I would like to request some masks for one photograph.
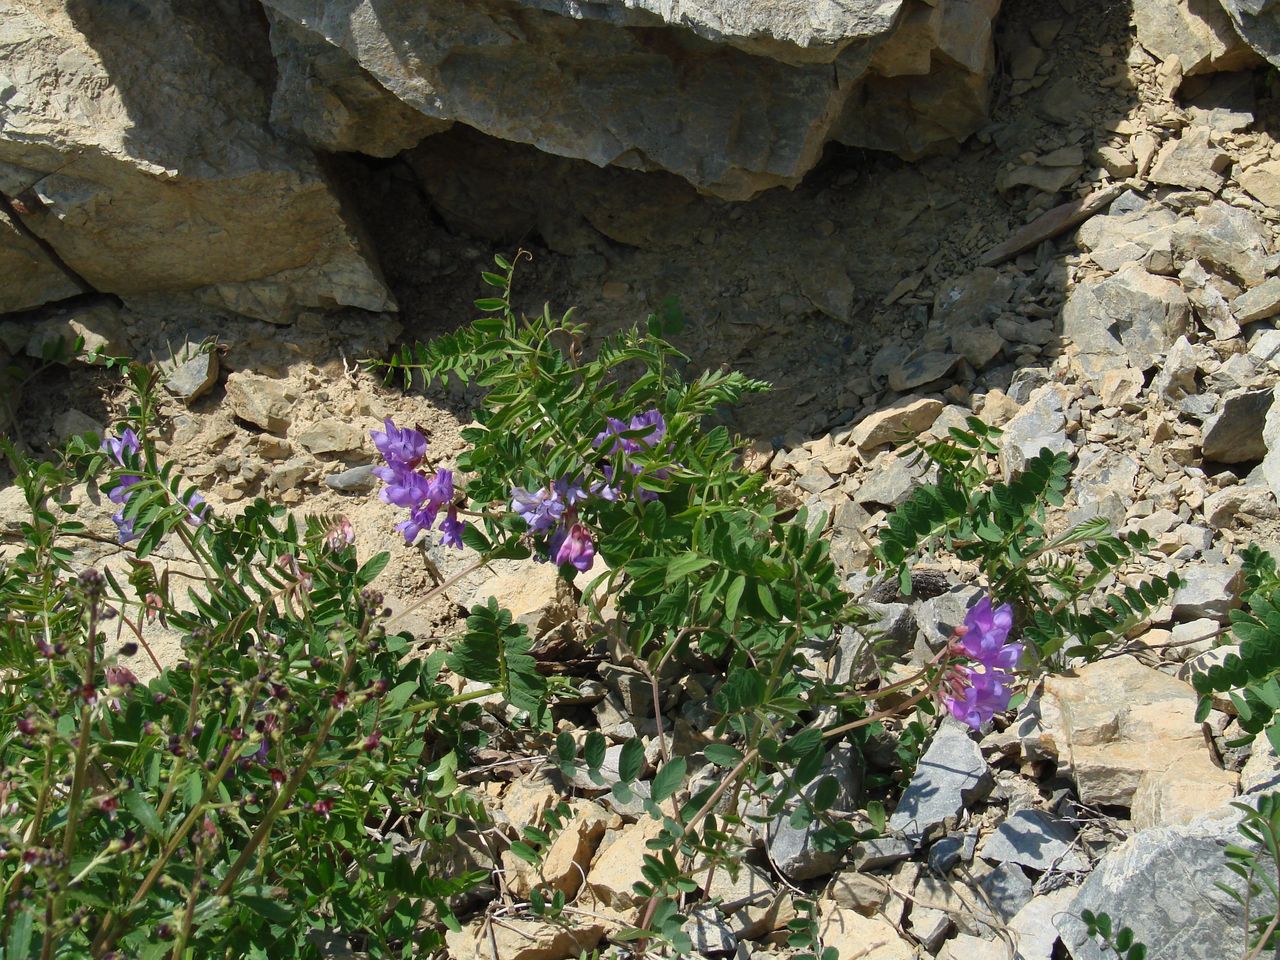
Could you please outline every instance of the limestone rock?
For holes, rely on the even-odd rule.
[[[451,596],[459,605],[468,610],[494,596],[501,607],[511,612],[516,623],[525,625],[534,637],[576,614],[577,608],[572,585],[562,579],[553,564],[527,560],[494,566],[493,572],[478,578],[472,583],[463,583]]]
[[[1225,624],[1228,620],[1230,611],[1240,605],[1239,591],[1242,575],[1242,569],[1239,561],[1228,563],[1206,563],[1189,566],[1180,571],[1182,583],[1175,591],[1171,599],[1174,618],[1182,620],[1209,618]]]
[[[166,389],[175,396],[189,403],[205,394],[216,385],[219,372],[218,352],[211,350],[202,350],[194,356],[176,363],[169,369],[164,381]]]
[[[1065,391],[1057,385],[1049,384],[1036,389],[1025,407],[1005,425],[1002,438],[1000,458],[1006,479],[1024,470],[1028,461],[1047,449],[1054,453],[1071,453],[1075,448],[1065,432]]]
[[[644,898],[639,897],[632,888],[634,883],[642,878],[641,872],[648,849],[645,843],[661,834],[662,822],[646,817],[638,822],[609,833],[604,839],[587,876],[586,884],[592,896],[599,902],[618,913],[631,912],[643,904]]]
[[[1237,178],[1244,189],[1263,204],[1273,208],[1280,205],[1280,161],[1267,161],[1238,172]]]
[[[515,917],[505,918],[502,923],[486,924],[484,918],[471,922],[459,931],[446,931],[446,942],[451,960],[492,960],[494,953],[492,944],[495,940],[498,960],[569,960],[592,952],[606,934],[606,925],[597,919],[575,915],[571,926]]]
[[[327,418],[312,424],[297,437],[297,443],[312,454],[324,454],[343,453],[361,449],[366,433],[362,428],[353,423],[333,418]]]
[[[1273,402],[1264,425],[1264,444],[1267,451],[1262,464],[1262,472],[1264,480],[1277,500],[1280,500],[1280,403]],[[1280,383],[1274,390],[1273,397],[1280,397]]]
[[[841,906],[832,901],[820,901],[818,935],[826,947],[835,949],[839,960],[913,960],[917,955],[915,950],[897,931],[892,924],[882,918],[865,916],[853,909]]]
[[[1113,955],[1088,937],[1080,915],[1085,910],[1107,913],[1134,931],[1136,941],[1145,943],[1150,957],[1167,957],[1182,960],[1218,960],[1247,953],[1239,905],[1216,885],[1220,883],[1239,889],[1240,879],[1229,870],[1222,850],[1226,843],[1246,844],[1234,827],[1239,813],[1225,806],[1188,825],[1152,829],[1135,834],[1105,855],[1068,907],[1052,919],[1074,960],[1105,960]],[[1275,911],[1275,902],[1266,894],[1254,905],[1257,913]]]
[[[7,278],[0,286],[0,313],[20,311],[46,303],[71,297],[83,292],[79,285],[59,268],[38,245],[22,234],[4,217],[0,215],[0,276]]]
[[[1173,795],[1182,781],[1219,785],[1232,790],[1234,777],[1214,765],[1194,717],[1198,699],[1189,685],[1126,656],[1093,663],[1071,673],[1046,678],[1041,708],[1044,715],[1040,746],[1049,746],[1074,779],[1081,802],[1089,804],[1130,806],[1141,790],[1149,796]],[[1162,815],[1179,817],[1204,811],[1191,809],[1197,797],[1177,795],[1175,803],[1147,803],[1143,810],[1150,823]],[[1208,798],[1215,807],[1220,796]]]
[[[730,199],[743,199],[772,186],[794,184],[815,164],[829,139],[917,156],[937,142],[962,138],[983,122],[994,59],[991,36],[998,0],[926,4],[908,0],[853,0],[840,4],[722,2],[677,6],[658,0],[610,0],[589,4],[558,0],[390,0],[265,0],[272,12],[341,51],[383,89],[434,122],[458,121],[500,139],[533,144],[543,151],[594,163],[676,173],[706,192]],[[341,65],[343,78],[364,77]]]
[[[1180,218],[1172,231],[1172,251],[1175,268],[1179,269],[1190,260],[1199,260],[1223,276],[1249,289],[1260,284],[1268,277],[1268,230],[1248,211],[1217,201],[1195,209],[1194,218]]]
[[[1232,309],[1239,323],[1244,324],[1269,318],[1280,312],[1280,277],[1269,277],[1260,285],[1239,295],[1232,303]]]
[[[1266,450],[1263,434],[1267,415],[1273,404],[1273,389],[1246,389],[1232,392],[1224,397],[1219,412],[1205,422],[1202,440],[1203,458],[1208,461],[1223,463],[1238,463],[1259,460],[1265,456]]]
[[[770,859],[785,876],[794,883],[832,873],[842,857],[836,852],[818,849],[812,837],[823,826],[817,819],[800,829],[790,824],[790,807],[776,817],[769,827],[767,839]],[[841,744],[832,749],[823,764],[820,774],[803,789],[810,798],[824,777],[834,777],[839,788],[834,805],[836,811],[851,811],[857,807],[862,789],[863,772],[861,752],[846,744]]]
[[[1067,300],[1063,315],[1063,331],[1075,344],[1086,371],[1095,374],[1129,365],[1140,370],[1150,369],[1188,329],[1190,314],[1189,301],[1177,283],[1151,274],[1134,263],[1112,277],[1098,283],[1078,285]]]
[[[278,72],[271,104],[271,123],[293,137],[328,152],[356,152],[388,158],[416,145],[427,136],[451,127],[451,121],[430,118],[394,96],[345,52],[316,34],[268,9],[271,46]]]
[[[378,311],[394,308],[392,298],[366,257],[313,153],[274,135],[268,125],[267,79],[272,68],[260,11],[250,0],[214,0],[193,13],[172,0],[108,9],[92,5],[70,11],[62,0],[0,0],[0,61],[20,91],[5,101],[5,126],[0,131],[0,192],[34,196],[21,220],[97,290],[128,297],[185,291],[215,306],[273,319],[286,318],[299,307],[351,306]]]
[[[942,412],[943,404],[935,399],[912,397],[906,397],[876,411],[861,421],[854,429],[850,437],[851,442],[865,455],[884,445],[897,442],[903,434],[916,435],[928,429]]]
[[[1249,45],[1274,66],[1280,66],[1280,4],[1273,0],[1218,0],[1230,15],[1237,30]]]
[[[1190,189],[1206,190],[1215,193],[1221,189],[1225,181],[1225,172],[1230,163],[1229,155],[1219,148],[1211,145],[1209,127],[1191,127],[1181,138],[1169,142],[1160,153],[1150,173],[1150,179],[1158,183]]]
[[[1236,32],[1228,16],[1217,0],[1138,0],[1134,5],[1134,18],[1138,40],[1152,55],[1161,60],[1178,56],[1184,75],[1248,68],[1257,62],[1257,57]]]
[[[979,855],[990,862],[1013,863],[1036,870],[1081,871],[1087,869],[1088,863],[1081,853],[1074,849],[1075,831],[1067,824],[1037,809],[1025,809],[1016,812],[1004,821],[980,848]]]
[[[248,372],[237,371],[229,375],[226,382],[226,398],[234,416],[271,433],[282,434],[288,429],[296,396],[291,387],[284,382]]]
[[[984,799],[994,783],[977,743],[969,736],[968,730],[948,718],[939,728],[932,742],[921,759],[888,824],[890,830],[901,831],[908,840],[918,845],[930,834],[968,806]]]

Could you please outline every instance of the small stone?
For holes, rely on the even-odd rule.
[[[1236,177],[1242,187],[1265,206],[1274,209],[1280,206],[1280,161],[1272,160],[1241,170]]]
[[[873,452],[880,447],[896,442],[905,436],[909,438],[929,429],[943,410],[943,404],[936,399],[912,397],[908,396],[871,414],[858,423],[850,434],[850,441],[865,455]]]
[[[836,951],[838,960],[915,960],[917,952],[897,931],[892,924],[881,918],[867,917],[850,908],[843,907],[831,901],[819,901],[820,916],[818,934],[825,946]]]
[[[211,350],[200,351],[196,356],[174,365],[164,381],[166,389],[176,397],[190,403],[213,388],[217,381],[219,370],[218,354]]]
[[[1241,564],[1237,563],[1201,564],[1186,567],[1180,574],[1183,583],[1175,591],[1172,597],[1173,615],[1176,620],[1211,619],[1226,624],[1231,610],[1240,606],[1239,589],[1242,573]]]
[[[1263,435],[1267,415],[1273,404],[1273,391],[1269,389],[1236,391],[1224,397],[1220,411],[1204,423],[1202,443],[1203,456],[1206,461],[1224,463],[1238,463],[1259,460],[1266,456],[1267,450]]]
[[[1025,809],[1016,812],[1006,819],[980,848],[979,855],[988,861],[1017,864],[1041,872],[1051,870],[1066,872],[1084,871],[1088,869],[1088,861],[1075,847],[1075,831],[1065,823],[1037,809]]]
[[[1025,468],[1027,461],[1037,456],[1046,448],[1053,453],[1072,453],[1075,447],[1066,434],[1065,391],[1059,386],[1050,384],[1036,389],[1021,412],[1006,424],[1001,439],[1001,464],[1006,478],[1014,476]]]
[[[324,481],[327,486],[340,492],[363,492],[373,489],[378,479],[373,473],[374,465],[364,465],[351,468],[325,477]]]
[[[917,848],[927,836],[968,807],[984,799],[992,788],[994,781],[978,746],[965,728],[948,718],[943,723],[919,763],[888,824],[890,829],[899,832]]]
[[[646,817],[638,822],[610,832],[603,841],[587,876],[587,885],[595,899],[614,911],[629,912],[641,906],[644,901],[632,888],[637,879],[641,878],[644,858],[649,853],[646,843],[656,838],[663,830],[662,822]]]
[[[347,452],[360,449],[363,443],[365,432],[354,424],[331,418],[327,418],[310,426],[297,437],[298,444],[310,452],[317,455]]]
[[[234,416],[269,432],[280,434],[285,433],[292,417],[295,395],[290,387],[277,380],[251,373],[238,371],[229,375],[226,382],[226,398]]]
[[[104,426],[78,409],[69,409],[58,415],[54,420],[53,426],[54,434],[59,442],[64,442],[72,437],[88,434],[94,434],[100,439],[104,432]]]
[[[1244,324],[1266,319],[1280,313],[1280,277],[1273,276],[1268,278],[1260,285],[1241,294],[1232,301],[1232,309],[1238,322]]]
[[[835,485],[836,481],[827,471],[820,466],[813,464],[796,480],[797,486],[809,493],[816,494],[828,489]]]
[[[899,392],[904,392],[938,380],[947,375],[961,358],[954,354],[935,351],[930,351],[912,355],[899,366],[890,370],[888,374],[888,382],[890,389]]]
[[[728,956],[735,952],[738,942],[731,928],[714,909],[694,909],[690,914],[685,926],[685,931],[689,936],[694,950],[699,956],[707,957]]]
[[[767,840],[770,858],[780,871],[792,882],[807,880],[831,873],[841,860],[840,854],[833,851],[818,849],[812,836],[821,828],[821,821],[815,820],[802,828],[791,826],[789,809],[776,817],[769,827]],[[862,788],[863,770],[861,753],[854,747],[842,743],[829,752],[818,777],[804,788],[805,795],[809,797],[823,777],[830,776],[835,778],[839,787],[834,809],[838,811],[848,811],[856,808]]]
[[[483,918],[473,921],[458,931],[446,931],[446,941],[450,960],[491,960],[495,954],[502,960],[565,960],[591,953],[604,937],[607,925],[599,920],[575,915],[570,923],[553,923],[511,916],[500,923],[486,924]]]
[[[1169,142],[1160,153],[1150,174],[1150,179],[1157,183],[1216,193],[1221,189],[1225,181],[1225,172],[1231,163],[1229,155],[1210,143],[1210,129],[1203,126],[1192,126],[1180,138]]]

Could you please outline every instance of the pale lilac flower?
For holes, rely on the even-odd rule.
[[[398,506],[412,509],[428,498],[430,480],[420,472],[398,465],[374,468],[373,474],[383,480],[385,485],[381,493],[381,499],[385,502]]]
[[[389,416],[384,421],[385,431],[372,431],[371,436],[378,451],[390,465],[413,469],[426,457],[427,440],[421,432],[413,428],[398,428]]]
[[[439,511],[439,506],[432,501],[426,501],[411,509],[409,518],[396,525],[396,530],[402,533],[407,544],[412,544],[422,532],[430,529],[434,524]]]
[[[427,486],[427,499],[438,506],[452,502],[454,496],[453,479],[453,471],[443,468],[439,468],[434,477],[429,480]]]
[[[1007,710],[1012,696],[1012,675],[999,670],[990,670],[979,672],[970,667],[960,666],[955,675],[961,681],[953,691],[953,696],[945,698],[946,705],[954,718],[977,730],[987,723],[997,714]]]
[[[511,510],[525,520],[531,533],[544,533],[559,523],[566,509],[565,504],[551,490],[544,488],[533,492],[521,487],[512,487],[511,492]]]
[[[124,506],[111,516],[118,529],[118,540],[121,545],[128,543],[139,536],[135,530],[135,523],[133,519],[126,519],[124,513]]]
[[[571,564],[580,571],[584,572],[592,568],[595,552],[595,548],[590,536],[590,532],[586,526],[580,523],[575,523],[566,531],[563,527],[554,534],[549,543],[549,554],[557,565]]]
[[[118,466],[127,466],[125,455],[127,454],[131,457],[137,456],[140,450],[140,442],[133,428],[126,428],[118,438],[105,438],[101,447]]]
[[[556,481],[553,485],[554,495],[565,504],[570,507],[574,507],[587,500],[587,493],[581,484],[566,477]]]
[[[462,534],[465,524],[457,518],[456,508],[450,506],[445,519],[440,523],[441,545],[463,549]]]
[[[189,525],[198,526],[204,523],[209,513],[209,509],[202,495],[194,490],[185,503],[188,514],[186,521]]]

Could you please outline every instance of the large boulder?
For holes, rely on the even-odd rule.
[[[283,319],[300,307],[349,306],[378,311],[395,307],[390,295],[365,255],[312,151],[274,135],[268,122],[273,66],[261,9],[251,0],[217,0],[193,6],[172,0],[106,5],[70,0],[0,0],[0,193],[22,199],[21,222],[97,290],[131,298],[187,292],[214,306],[268,319]],[[0,292],[0,310],[65,295],[65,285],[38,264]]]
[[[1134,20],[1138,42],[1157,58],[1164,60],[1173,55],[1178,55],[1185,75],[1242,69],[1258,64],[1257,56],[1240,38],[1218,0],[1134,0]]]
[[[795,184],[817,161],[827,140],[888,149],[913,157],[972,132],[985,119],[988,79],[993,69],[992,24],[1000,0],[847,0],[840,2],[725,0],[678,6],[662,0],[603,0],[591,4],[552,0],[263,0],[277,21],[286,20],[342,52],[347,61],[327,57],[308,82],[318,97],[341,85],[368,93],[367,77],[434,123],[462,122],[496,138],[526,143],[553,154],[642,170],[664,170],[680,175],[702,191],[730,199],[744,199],[773,186]],[[305,117],[294,65],[283,70],[276,114]],[[314,140],[323,146],[332,141],[327,133]],[[280,28],[278,51],[287,38]]]
[[[0,276],[6,279],[0,286],[0,312],[17,311],[73,296],[82,291],[77,283],[62,270],[36,242],[24,235],[4,216],[0,214]]]
[[[1236,29],[1250,46],[1275,66],[1280,66],[1280,0],[1219,0],[1229,14]]]

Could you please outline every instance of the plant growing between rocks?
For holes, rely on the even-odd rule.
[[[938,477],[891,517],[877,552],[883,568],[909,590],[911,558],[938,549],[977,563],[990,592],[916,672],[879,687],[831,677],[813,667],[863,615],[805,514],[780,506],[761,476],[740,468],[738,440],[705,418],[765,384],[725,370],[683,379],[673,309],[588,351],[573,315],[518,318],[509,300],[514,264],[499,257],[480,321],[372,367],[409,386],[454,376],[485,388],[457,473],[432,461],[426,436],[389,419],[375,434],[383,499],[407,511],[397,528],[409,545],[438,537],[463,563],[431,596],[492,561],[535,559],[580,584],[592,641],[616,665],[636,671],[652,692],[654,744],[564,729],[559,700],[573,689],[540,673],[529,632],[493,600],[473,606],[461,632],[445,641],[397,632],[372,584],[389,556],[360,557],[351,526],[340,517],[297,518],[261,499],[234,517],[217,515],[155,450],[157,370],[119,360],[135,403],[109,437],[77,439],[54,462],[38,463],[6,448],[31,510],[21,553],[0,567],[4,713],[12,725],[0,747],[5,956],[315,956],[327,930],[374,956],[405,956],[438,948],[465,896],[491,879],[487,871],[451,868],[456,835],[487,819],[482,802],[458,781],[486,740],[479,701],[499,696],[527,754],[545,753],[565,783],[586,783],[654,823],[630,908],[616,913],[611,941],[688,954],[690,910],[717,872],[738,872],[753,832],[802,831],[814,851],[833,856],[885,830],[884,798],[865,796],[852,776],[868,737],[911,713],[900,754],[914,756],[937,704],[974,729],[1007,710],[1030,647],[1042,663],[1097,655],[1168,592],[1172,577],[1111,591],[1104,609],[1091,603],[1145,544],[1110,536],[1096,520],[1050,536],[1047,511],[1058,504],[1070,463],[1046,451],[1008,482],[992,475],[993,431],[978,421],[922,448]],[[84,532],[65,493],[77,478],[94,478],[113,504],[121,542],[132,546],[123,572],[76,570],[67,541]],[[662,713],[664,687],[691,669],[713,676],[706,730],[683,728]],[[568,928],[586,914],[560,891],[535,885],[524,902],[508,896],[490,903],[489,921],[528,915]],[[155,620],[183,634],[185,661],[143,684],[132,667]],[[567,822],[561,809],[501,841],[517,858],[538,863]],[[829,960],[816,905],[800,897],[789,945]],[[199,571],[180,575],[154,559],[162,545]]]

